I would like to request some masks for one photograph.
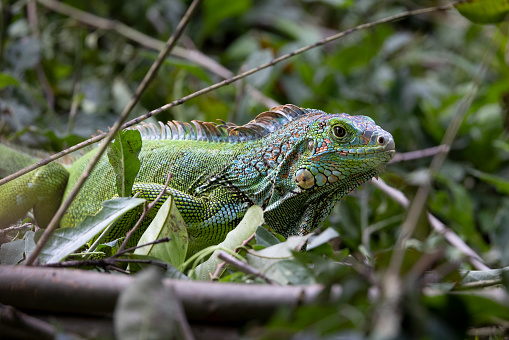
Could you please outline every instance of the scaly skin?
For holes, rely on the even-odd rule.
[[[154,126],[139,129],[145,137],[140,155],[141,167],[132,192],[150,200],[154,199],[163,187],[169,171],[172,175],[168,187],[186,223],[190,238],[188,256],[207,246],[219,243],[240,221],[249,207],[255,204],[263,207],[266,223],[283,236],[306,234],[320,225],[340,199],[361,184],[375,176],[394,155],[394,142],[391,135],[379,127],[368,117],[326,113],[318,110],[302,109],[292,105],[276,107],[241,128],[228,123],[226,128],[213,127],[210,123],[193,123],[203,129],[201,136],[196,128],[190,133],[182,123],[170,124],[162,134],[154,132]],[[97,213],[101,202],[116,196],[115,176],[106,156],[104,155],[61,221],[61,227],[70,227],[78,224],[88,215]],[[96,152],[92,151],[72,164],[66,195]],[[123,236],[138,217],[137,212],[124,218],[108,236],[106,242]],[[130,244],[135,244],[154,215],[154,210],[145,220],[142,227]],[[173,130],[173,139],[168,139],[169,130]],[[7,212],[0,210],[0,221]],[[5,197],[0,186],[0,201]]]

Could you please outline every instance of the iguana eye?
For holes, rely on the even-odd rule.
[[[333,127],[333,131],[334,135],[338,138],[343,138],[345,137],[347,133],[345,129],[341,126],[337,125]]]

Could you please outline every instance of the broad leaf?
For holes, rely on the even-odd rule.
[[[266,229],[262,226],[259,226],[256,231],[255,237],[256,239],[257,244],[265,247],[269,247],[276,244],[280,243],[280,240]]]
[[[162,285],[162,272],[152,267],[146,269],[136,276],[136,279],[121,293],[114,312],[114,326],[116,338],[127,340],[150,339],[154,340],[161,339],[174,339],[178,338],[179,323],[180,309],[178,305],[178,301],[172,290]]]
[[[18,263],[23,259],[23,255],[25,250],[25,240],[19,239],[14,241],[2,244],[0,247],[0,264],[10,265],[14,265]]]
[[[136,249],[134,253],[140,255],[147,255],[161,259],[171,264],[175,267],[179,267],[185,260],[188,246],[188,235],[186,226],[184,221],[174,202],[173,196],[169,196],[168,198],[158,211],[155,217],[140,239],[138,245],[144,244],[166,237],[170,237],[172,241],[163,243],[155,244]]]
[[[15,78],[5,73],[0,73],[0,89],[1,89],[7,86],[19,86],[19,81]]]
[[[128,211],[144,203],[145,199],[135,198],[119,198],[102,202],[103,209],[94,216],[87,216],[83,222],[79,226],[71,228],[64,228],[56,230],[51,237],[39,256],[40,263],[49,263],[59,261],[85,244],[96,235],[109,225],[116,221]]]
[[[309,234],[305,236],[290,236],[286,241],[258,251],[250,251],[247,255],[248,263],[263,273],[271,279],[281,284],[287,284],[293,280],[290,276],[293,274],[288,270],[289,266],[285,265],[279,265],[283,262],[293,258],[292,251],[299,251],[312,234]]]
[[[455,4],[455,6],[462,15],[474,23],[483,24],[499,23],[507,19],[509,12],[509,0],[471,0]]]
[[[259,225],[263,223],[263,211],[261,207],[255,205],[249,208],[244,217],[236,228],[229,232],[223,242],[218,245],[218,247],[233,250],[240,245],[254,233]],[[195,268],[195,275],[198,280],[210,280],[210,274],[214,273],[218,264],[222,262],[217,256],[218,251],[215,251],[209,259]]]
[[[307,250],[310,250],[330,241],[331,240],[336,238],[340,236],[340,234],[333,228],[328,228],[320,234],[318,236],[312,237],[308,243],[307,248]]]
[[[503,194],[509,194],[509,182],[507,179],[494,175],[486,173],[476,170],[470,170],[469,172],[481,180],[492,185],[496,187],[497,191],[498,191]]]
[[[123,130],[118,133],[114,141],[108,148],[108,159],[114,170],[116,178],[116,184],[117,192],[120,197],[126,197],[130,196],[135,179],[139,171],[141,164],[138,156],[142,146],[141,133],[136,130]]]
[[[500,279],[502,278],[502,274],[509,271],[509,267],[504,267],[504,268],[481,271],[476,270],[474,271],[468,271],[463,278],[461,283],[463,284],[476,282],[483,281],[488,281]]]

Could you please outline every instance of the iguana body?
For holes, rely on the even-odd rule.
[[[391,135],[379,127],[369,117],[340,114],[330,114],[317,110],[299,108],[293,105],[284,105],[261,114],[251,122],[240,127],[229,123],[221,126],[211,123],[193,121],[193,125],[186,123],[174,122],[164,126],[148,125],[137,128],[142,132],[143,146],[140,154],[141,166],[132,191],[153,200],[164,186],[168,173],[172,173],[167,190],[174,196],[176,204],[184,219],[190,236],[189,253],[220,242],[240,221],[249,207],[256,204],[263,208],[266,222],[276,231],[285,236],[305,234],[319,226],[330,213],[335,203],[359,185],[375,176],[394,155],[394,142]],[[101,202],[116,196],[115,177],[106,155],[100,161],[61,221],[61,227],[76,226],[87,216],[98,212]],[[0,221],[12,222],[20,217],[19,211],[13,216],[11,207],[22,202],[25,211],[27,196],[36,197],[42,189],[26,186],[38,180],[31,179],[22,187],[18,184],[15,190],[30,194],[21,199],[13,198],[13,181],[0,187]],[[66,195],[97,151],[91,151],[75,162],[69,170],[70,175],[65,191]],[[135,220],[136,216],[125,217],[108,238],[112,240],[123,236]],[[66,182],[60,168],[55,172],[61,180],[55,189]],[[148,225],[154,213],[143,224]],[[35,213],[36,220],[42,224]]]

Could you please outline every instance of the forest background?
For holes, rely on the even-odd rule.
[[[396,274],[400,287],[398,308],[393,311],[398,322],[397,335],[451,339],[482,334],[489,338],[503,337],[509,324],[509,300],[503,273],[509,264],[509,144],[509,59],[507,24],[474,24],[453,8],[411,16],[358,31],[174,107],[148,120],[213,121],[217,119],[243,124],[275,105],[288,103],[329,112],[369,116],[394,136],[398,155],[380,177],[393,189],[367,184],[339,204],[321,229],[332,228],[340,235],[307,253],[297,254],[286,264],[286,284],[342,284],[344,293],[340,299],[280,313],[255,331],[257,337],[286,336],[364,336],[383,333],[380,315],[387,311],[384,298],[391,294],[386,274],[403,224],[408,223],[406,206],[393,198],[402,193],[411,200],[421,187],[429,191],[425,208],[439,220],[439,228],[418,211],[415,230],[405,244],[401,268]],[[189,5],[190,1],[68,1],[40,0],[36,6],[32,1],[2,2],[0,41],[0,134],[5,141],[52,152],[59,151],[112,126],[130,99]],[[449,4],[444,1],[301,0],[297,1],[205,0],[189,23],[177,47],[165,61],[129,117],[134,118],[215,83],[349,28],[408,11]],[[432,157],[444,149],[450,150],[437,173],[430,166]],[[233,270],[224,281],[251,283],[254,278]],[[451,145],[442,148],[447,129],[458,128]],[[456,294],[474,281],[476,293]],[[451,242],[450,238],[463,240],[467,247]],[[444,229],[454,236],[444,237]]]

